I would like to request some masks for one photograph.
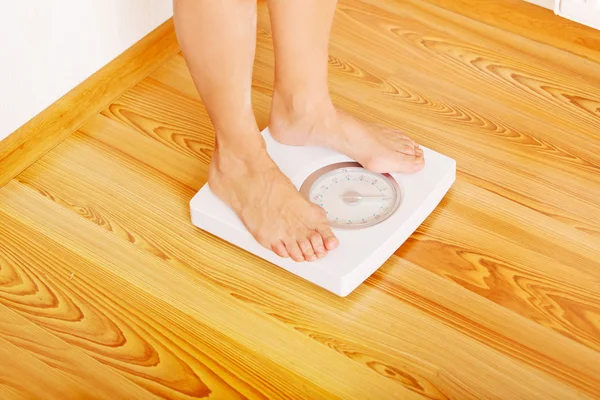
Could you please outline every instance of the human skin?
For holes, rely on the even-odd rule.
[[[174,19],[178,39],[186,62],[215,130],[216,144],[209,170],[209,186],[213,192],[233,209],[257,241],[280,256],[298,261],[314,261],[336,248],[339,242],[329,227],[325,211],[300,195],[295,187],[269,157],[253,113],[251,101],[251,84],[256,42],[257,0],[174,0]],[[411,139],[396,130],[362,121],[336,108],[331,101],[328,85],[328,43],[337,0],[268,0],[275,51],[275,83],[269,126],[274,139],[289,145],[312,145],[327,146],[345,154],[374,172],[416,172],[424,166],[423,152]]]

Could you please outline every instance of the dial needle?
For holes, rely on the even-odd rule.
[[[362,201],[376,201],[387,200],[391,197],[385,196],[372,196],[364,195],[366,196],[356,195],[343,195],[339,197],[344,201],[350,203],[354,203]]]

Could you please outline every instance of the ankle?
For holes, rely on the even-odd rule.
[[[215,151],[223,153],[226,152],[243,153],[247,151],[254,151],[264,146],[264,141],[255,120],[247,123],[237,120],[232,120],[225,124],[215,125]]]
[[[326,131],[336,123],[336,110],[328,93],[317,95],[308,95],[303,91],[293,94],[283,93],[276,90],[273,95],[272,103],[269,120],[270,131],[274,138],[282,143],[290,145],[302,145],[321,144],[327,138],[319,137],[319,132]]]
[[[272,99],[271,114],[271,118],[283,119],[292,122],[300,120],[308,120],[317,119],[333,111],[334,109],[329,93],[326,91],[312,92],[300,90],[292,92],[275,88]]]
[[[241,137],[236,141],[226,140],[222,141],[218,138],[213,155],[213,161],[220,163],[246,163],[255,159],[265,152],[266,154],[266,144],[263,138],[257,132],[256,136]]]

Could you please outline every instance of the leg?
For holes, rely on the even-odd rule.
[[[268,0],[271,17],[275,50],[275,86],[270,121],[270,128],[275,138],[284,143],[292,145],[321,145],[330,147],[347,155],[375,172],[412,172],[422,169],[424,161],[422,150],[409,138],[398,131],[361,121],[335,108],[332,104],[328,89],[328,50],[330,31],[337,0]]]
[[[196,86],[212,121],[216,136],[216,145],[209,171],[209,184],[214,193],[233,209],[260,244],[274,251],[282,257],[290,256],[297,261],[312,261],[337,245],[337,241],[329,228],[323,210],[304,199],[268,156],[251,108],[251,85],[256,35],[256,0],[250,0],[174,0],[175,27],[182,51]]]

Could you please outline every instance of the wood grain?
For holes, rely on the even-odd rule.
[[[600,32],[588,27],[569,20],[565,18],[558,18],[553,15],[553,11],[538,7],[519,0],[481,0],[477,1],[461,0],[423,0],[426,2],[465,16],[469,18],[475,23],[483,23],[510,32],[546,45],[567,51],[595,62],[600,62]]]
[[[160,174],[153,179],[154,174],[148,174],[147,168],[131,162],[130,158],[115,157],[114,152],[79,135],[74,135],[69,142],[55,150],[62,152],[55,158],[52,152],[18,179],[56,201],[76,211],[85,208],[90,218],[115,234],[173,263],[176,268],[180,262],[205,271],[209,268],[209,259],[221,259],[223,250],[221,246],[212,247],[205,241],[196,246],[183,245],[177,240],[167,240],[177,232],[190,231],[184,235],[193,238],[194,230],[187,222],[188,215],[187,204],[183,201],[178,203],[177,198],[186,197],[172,194],[176,186]],[[214,271],[207,271],[214,285],[221,286],[226,282],[226,289],[245,287],[252,288],[265,283],[271,287],[284,277],[277,274],[271,282],[259,265],[246,266],[243,258],[240,263],[229,268],[224,264]],[[346,349],[354,349],[361,344],[377,349],[390,340],[382,336],[380,344],[367,339],[380,336],[374,332],[361,332],[363,328],[348,327],[348,321],[343,320],[331,326],[323,321],[311,329],[300,328],[318,340],[331,342],[335,334],[335,325],[343,325],[346,331],[344,335],[353,339],[345,345],[343,338],[336,338],[334,342]],[[289,314],[298,300],[297,293],[307,289],[292,287],[292,293],[285,295],[277,293],[266,297],[279,299],[275,304],[271,301],[265,304],[266,312],[271,315],[276,315],[285,322],[294,324],[299,315]],[[86,198],[90,196],[74,192],[69,182],[88,178],[95,182],[93,189],[96,200],[94,205],[77,204],[75,199]],[[377,361],[378,364],[392,366],[398,371],[404,371],[396,366],[407,363],[384,355],[389,349],[382,348],[374,354],[363,349],[367,356],[388,362]],[[236,296],[260,304],[266,300],[258,297],[251,292],[244,291]],[[371,311],[380,315],[391,300],[383,298],[379,306]],[[537,355],[523,356],[533,363],[544,365],[544,357]],[[115,184],[120,195],[126,197],[116,204],[109,194],[115,190]],[[309,321],[331,320],[330,314],[326,317],[316,314]],[[572,368],[579,369],[580,359],[575,357],[570,364]],[[140,187],[134,188],[131,200],[127,189],[133,182]],[[422,388],[427,380],[410,375]],[[127,204],[135,203],[140,207],[123,209],[122,201]],[[151,200],[144,202],[138,199],[141,193],[142,198],[161,199],[159,204]],[[361,313],[359,318],[363,324],[371,320]],[[592,390],[586,383],[591,377],[586,377],[578,382]],[[121,131],[121,137],[129,136],[130,129]],[[407,341],[408,332],[402,331],[402,340]],[[55,169],[53,163],[68,163]],[[71,170],[66,176],[60,176],[66,168]],[[298,311],[304,320],[307,310]],[[201,167],[195,162],[186,168]],[[356,328],[360,332],[355,338],[352,333]],[[43,184],[46,179],[51,183],[52,188]],[[177,191],[188,191],[182,185]],[[170,217],[158,217],[159,212]],[[392,312],[391,321],[398,316]],[[127,164],[125,172],[120,164]],[[121,171],[116,179],[115,171]],[[564,359],[563,354],[555,359]],[[370,295],[371,301],[377,296]],[[418,337],[422,339],[423,330]],[[286,301],[284,305],[277,304]]]
[[[93,387],[81,386],[30,355],[18,347],[3,339],[0,339],[0,355],[3,361],[0,365],[0,394],[9,398],[29,399],[40,398],[49,398],[73,399],[89,397],[93,396]]]
[[[404,130],[418,141],[457,160],[458,180],[441,204],[400,249],[379,270],[347,298],[339,298],[190,225],[188,201],[205,182],[214,144],[213,130],[180,53],[172,56],[151,74],[92,115],[67,138],[0,189],[0,355],[17,367],[0,369],[0,397],[184,398],[429,399],[600,399],[600,125],[598,61],[579,53],[592,42],[576,45],[571,26],[553,48],[531,36],[562,24],[552,13],[527,13],[528,5],[516,7],[514,23],[506,19],[513,0],[505,3],[462,0],[460,13],[450,2],[345,0],[338,6],[330,49],[330,84],[335,104],[357,116]],[[265,2],[259,2],[259,28],[252,94],[258,125],[266,127],[273,84],[272,41]],[[23,385],[25,376],[40,377],[33,386]]]
[[[108,104],[156,70],[159,66],[179,51],[173,27],[173,22],[169,20],[83,82],[0,142],[0,188],[76,130],[87,120],[96,114]]]
[[[7,365],[17,365],[24,359],[32,362],[25,369],[31,372],[13,371],[16,377],[14,382],[20,391],[24,390],[33,397],[38,387],[23,386],[21,380],[24,375],[43,373],[51,377],[57,377],[58,383],[69,382],[67,386],[68,392],[84,390],[85,396],[108,399],[120,398],[124,392],[128,392],[136,398],[155,398],[151,394],[87,355],[73,346],[66,343],[26,318],[20,315],[18,311],[10,310],[15,304],[15,300],[26,293],[34,294],[32,282],[23,278],[21,284],[16,284],[19,278],[29,275],[32,271],[28,268],[20,270],[11,268],[11,263],[5,262],[6,267],[2,272],[2,303],[7,305],[0,305],[0,340],[21,350],[17,352],[14,347],[5,353],[3,363]],[[41,392],[36,397],[43,397],[45,393]],[[3,251],[3,256],[9,255],[8,251]]]
[[[190,373],[188,365],[178,358],[186,355],[177,345],[188,348],[196,343],[213,342],[221,347],[230,344],[243,347],[238,350],[228,349],[223,351],[235,360],[244,360],[245,367],[263,370],[232,375],[229,380],[239,376],[252,381],[254,387],[261,387],[261,375],[274,384],[281,381],[277,375],[283,375],[279,395],[296,397],[305,392],[307,398],[335,397],[348,398],[383,398],[392,393],[404,396],[410,393],[395,381],[363,368],[331,350],[283,325],[270,316],[262,313],[232,296],[227,296],[202,274],[191,274],[186,263],[170,257],[169,263],[142,248],[123,240],[112,232],[94,224],[58,204],[54,203],[22,185],[12,182],[0,193],[6,215],[26,225],[38,219],[38,215],[21,213],[37,210],[46,215],[47,229],[41,229],[40,233],[60,243],[68,251],[95,263],[90,267],[78,260],[70,265],[77,276],[104,274],[114,275],[114,280],[126,281],[135,288],[118,290],[125,299],[118,299],[122,304],[135,309],[143,305],[148,313],[153,309],[161,311],[161,317],[137,317],[138,310],[130,317],[140,324],[144,321],[155,323],[165,318],[177,320],[173,327],[147,326],[133,326],[122,334],[132,334],[135,340],[119,340],[119,335],[109,335],[107,339],[114,349],[110,352],[91,342],[105,361],[121,368],[133,379],[147,380],[151,388],[157,390],[174,384],[195,383],[196,392],[186,393],[194,397],[205,397],[209,391],[219,390],[218,377],[208,380],[215,372],[204,367],[204,374]],[[175,342],[172,346],[164,348],[159,340],[180,324],[191,325],[196,331],[205,325],[208,329],[218,327],[214,334],[203,332],[197,340],[177,340],[171,336],[165,344]],[[135,289],[152,292],[158,289],[163,300],[142,297],[135,302],[125,295]],[[123,345],[132,346],[142,338],[151,342],[146,345],[133,347],[141,351],[148,347],[153,351],[144,351],[135,358],[135,352],[125,359],[120,358],[130,352]],[[166,366],[155,371],[156,376],[148,375],[147,367],[167,356]],[[267,355],[271,362],[253,363],[246,359],[253,351],[261,355]],[[161,395],[177,398],[175,389],[184,390],[187,386],[166,387]],[[199,364],[199,353],[184,358],[189,363]],[[126,315],[119,314],[126,324],[118,330],[123,331],[131,323]],[[232,395],[223,389],[218,397],[227,398]],[[115,317],[104,319],[112,325],[119,321]],[[173,306],[171,311],[159,303],[163,301]],[[225,370],[212,362],[215,370]],[[321,368],[325,368],[330,374],[323,374]],[[27,206],[23,201],[27,197],[30,201]],[[285,340],[290,335],[297,340]],[[96,330],[104,334],[106,328]],[[102,241],[104,246],[93,246]],[[250,326],[258,330],[247,331]],[[208,353],[215,358],[214,350]],[[149,333],[159,336],[154,339]]]

